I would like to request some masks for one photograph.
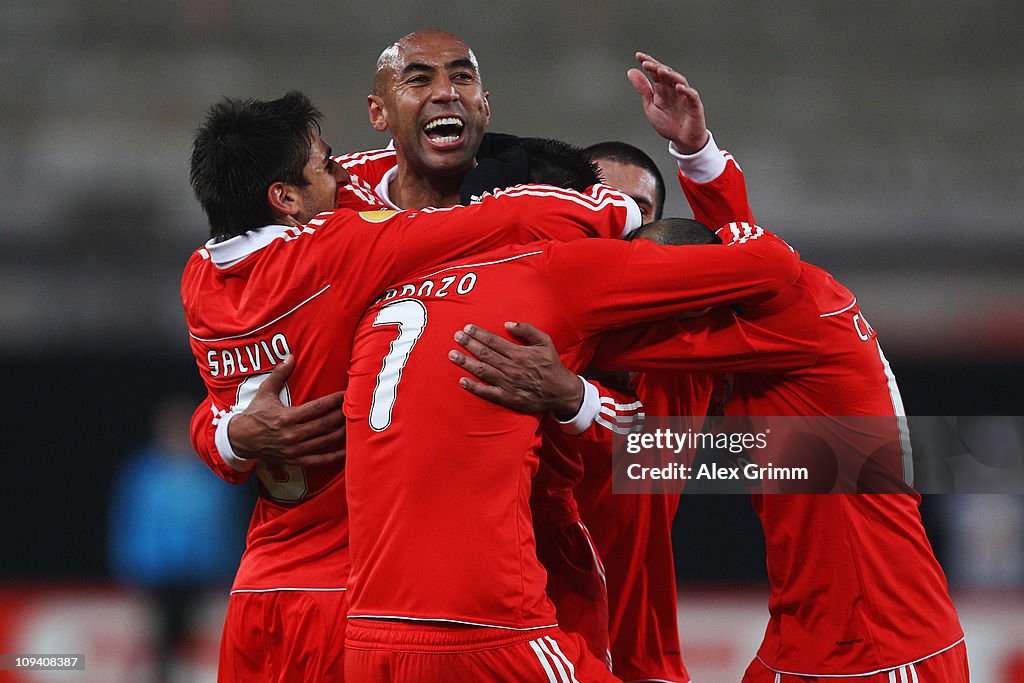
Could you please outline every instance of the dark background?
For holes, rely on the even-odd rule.
[[[351,3],[284,3],[261,0],[84,0],[9,0],[0,5],[0,371],[3,378],[3,500],[9,527],[0,555],[3,580],[104,579],[107,495],[116,465],[148,438],[151,411],[163,395],[182,391],[201,398],[178,297],[178,280],[187,257],[206,237],[206,225],[187,185],[190,139],[206,108],[222,96],[275,97],[294,87],[307,92],[325,113],[324,136],[337,151],[384,147],[388,139],[370,130],[364,104],[379,51],[409,31],[434,25],[458,33],[475,48],[492,101],[492,130],[560,137],[580,145],[617,138],[639,145],[658,161],[670,184],[668,214],[686,214],[663,142],[649,129],[624,74],[641,48],[681,70],[701,92],[717,142],[741,160],[758,219],[855,290],[899,378],[908,412],[918,415],[1021,414],[1024,344],[1024,66],[1019,47],[1024,4],[985,0],[747,3],[736,0],[558,3],[541,0]],[[686,578],[723,580],[763,576],[760,532],[746,497],[683,499],[677,526],[678,560]],[[942,550],[945,531],[926,500],[924,511],[933,540]]]

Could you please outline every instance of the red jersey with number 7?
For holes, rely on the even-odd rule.
[[[537,467],[538,417],[507,410],[471,395],[457,384],[463,372],[445,359],[455,331],[472,322],[488,329],[502,329],[505,319],[527,319],[549,333],[566,366],[579,369],[588,359],[594,335],[602,330],[717,304],[767,297],[793,282],[798,257],[784,242],[755,226],[748,226],[747,236],[727,246],[662,247],[646,241],[586,240],[569,244],[545,243],[508,248],[450,264],[393,286],[368,310],[357,331],[346,398],[348,494],[353,565],[349,617],[440,621],[514,629],[539,628],[554,625],[554,610],[545,594],[546,575],[537,558],[529,502],[532,477]]]

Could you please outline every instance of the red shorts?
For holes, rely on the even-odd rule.
[[[576,521],[566,525],[536,529],[537,557],[545,567],[548,577],[546,591],[555,608],[559,628],[564,632],[580,634],[593,655],[610,667],[608,605],[608,597],[605,581],[605,571],[588,531],[581,521]]]
[[[805,676],[776,672],[769,668],[758,658],[753,661],[743,676],[742,683],[839,683],[846,681],[853,683],[970,683],[967,654],[965,643],[961,641],[957,645],[919,661],[891,669],[861,676]]]
[[[589,652],[579,635],[563,633],[558,627],[523,631],[463,626],[439,626],[416,622],[401,622],[352,618],[347,629],[345,665],[350,680],[362,683],[474,683],[497,681],[505,683],[589,683],[620,682]]]
[[[241,592],[232,594],[229,601],[220,649],[218,683],[344,683],[343,665],[347,607],[347,591],[274,591],[257,593]]]

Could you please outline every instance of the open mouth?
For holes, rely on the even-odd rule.
[[[423,126],[423,132],[431,142],[437,145],[444,145],[456,143],[460,140],[465,128],[465,125],[461,118],[454,116],[443,116],[431,120]]]

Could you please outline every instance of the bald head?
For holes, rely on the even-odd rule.
[[[657,220],[647,223],[631,234],[630,239],[644,239],[666,246],[675,246],[709,244],[721,244],[722,240],[710,229],[702,223],[692,219],[680,218],[668,218]]]
[[[412,32],[385,49],[378,60],[373,93],[368,98],[368,112],[371,123],[377,131],[390,133],[396,151],[401,184],[408,188],[414,184],[444,186],[444,191],[433,191],[430,199],[405,197],[409,202],[457,200],[461,177],[475,166],[475,157],[489,121],[488,92],[482,87],[476,58],[465,42],[451,33],[434,29]]]
[[[475,54],[463,40],[454,34],[438,29],[425,29],[410,33],[393,43],[382,52],[377,60],[373,86],[373,93],[378,96],[386,92],[393,77],[400,74],[408,65],[407,56],[411,53],[421,50],[424,45],[437,44],[446,44],[460,47],[465,53],[472,68],[479,74],[479,66]]]

